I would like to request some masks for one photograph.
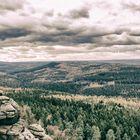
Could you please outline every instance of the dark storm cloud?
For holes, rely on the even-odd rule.
[[[12,38],[16,38],[24,36],[31,34],[31,31],[29,31],[25,29],[15,28],[10,28],[12,29],[8,29],[0,31],[0,40],[4,40]]]
[[[89,18],[89,9],[90,8],[84,7],[80,9],[75,9],[70,11],[68,15],[70,18],[74,19],[85,18]]]
[[[36,35],[33,38],[34,43],[36,41],[47,43],[54,45],[76,45],[88,43],[95,43],[94,37],[101,37],[105,35],[111,34],[114,31],[109,31],[105,29],[94,27],[90,27],[84,26],[74,27],[69,24],[71,23],[67,23],[63,22],[62,23],[58,21],[57,23],[47,24],[48,23],[41,25],[43,26],[47,29],[45,32],[45,30],[42,32],[36,31]]]
[[[115,45],[133,45],[138,44],[140,43],[140,39],[135,36],[134,36],[130,34],[133,34],[132,30],[131,33],[128,29],[124,28],[119,29],[107,30],[105,28],[91,27],[93,28],[87,27],[81,27],[73,29],[71,27],[67,26],[67,29],[64,25],[60,27],[55,24],[54,28],[55,32],[51,32],[49,31],[53,29],[53,26],[48,26],[48,30],[45,34],[45,32],[41,33],[39,31],[33,40],[34,41],[45,42],[43,43],[54,45],[77,45],[75,46],[82,44],[96,44],[96,46],[100,46]]]
[[[28,26],[23,28],[14,28],[4,29],[0,31],[0,39],[1,41],[8,40],[6,41],[10,40],[8,44],[12,43],[16,41],[17,44],[23,44],[23,42],[35,45],[36,46],[40,44],[49,45],[53,46],[54,45],[59,45],[70,46],[72,45],[76,47],[82,44],[88,44],[92,47],[96,46],[97,47],[103,46],[122,45],[135,45],[140,44],[140,39],[138,35],[134,35],[135,32],[131,31],[130,31],[126,28],[107,30],[105,28],[93,27],[87,27],[83,26],[79,27],[72,27],[68,24],[67,26],[59,23],[54,23],[56,24],[49,24],[44,26],[44,24],[40,25],[43,31],[40,31],[40,28],[38,29],[33,26],[35,28],[29,29]],[[0,42],[0,44],[7,44],[7,42]]]
[[[91,34],[87,35],[89,34],[85,35],[81,33],[86,29],[81,28],[73,29],[72,29],[69,27],[66,28],[61,26],[61,28],[57,26],[54,27],[54,28],[56,31],[52,33],[51,32],[43,33],[38,33],[37,37],[36,35],[33,41],[36,41],[48,43],[54,45],[77,45],[87,43],[92,43],[93,36],[92,34],[90,35]],[[51,28],[52,30],[52,27]]]
[[[52,10],[48,11],[43,15],[50,17],[53,17],[54,15],[54,11]]]
[[[131,3],[127,2],[129,3],[123,2],[123,7],[130,10],[135,11],[140,11],[140,4],[138,4],[134,2],[129,2]]]
[[[16,61],[16,54],[18,54],[18,60],[23,60],[26,58],[25,60],[30,60],[33,56],[33,60],[44,60],[50,58],[49,61],[54,56],[59,60],[71,59],[79,58],[80,59],[86,57],[93,59],[97,57],[104,59],[109,59],[104,57],[106,56],[106,52],[109,52],[110,58],[115,58],[116,54],[111,53],[120,51],[124,54],[118,55],[121,58],[125,58],[125,56],[133,58],[134,52],[139,59],[140,47],[140,22],[139,18],[140,14],[140,2],[137,0],[124,0],[123,2],[120,0],[113,1],[111,0],[96,0],[91,2],[91,0],[72,0],[68,1],[64,0],[59,1],[57,0],[42,0],[44,1],[36,0],[0,0],[0,60]],[[98,52],[98,51],[103,52],[101,56],[100,53],[95,53],[94,50]],[[83,53],[81,58],[81,55],[76,54]],[[74,58],[74,51],[76,53]]]
[[[8,11],[6,10],[14,11],[18,9],[21,9],[26,1],[27,0],[0,0],[0,11]]]
[[[88,44],[91,46],[96,46],[127,45],[131,45],[140,44],[139,37],[138,39],[140,33],[139,32],[131,31],[127,28],[123,27],[119,28],[119,27],[111,29],[106,27],[107,26],[102,27],[97,25],[98,24],[91,26],[84,26],[79,24],[79,26],[75,26],[74,23],[75,19],[80,22],[81,18],[85,18],[85,20],[89,20],[90,18],[90,7],[83,7],[83,6],[76,9],[70,10],[69,10],[65,13],[64,13],[62,17],[59,16],[55,17],[56,15],[54,10],[49,10],[49,12],[45,12],[42,19],[36,19],[35,16],[33,21],[31,17],[33,16],[29,15],[34,13],[26,13],[22,14],[17,12],[17,21],[15,19],[15,23],[17,22],[17,26],[11,26],[10,25],[10,21],[1,24],[6,25],[11,27],[9,27],[1,30],[0,33],[0,40],[1,40],[0,44],[7,44],[15,42],[18,44],[25,42],[25,43],[34,44],[38,45],[36,44],[57,45],[64,45],[68,46],[72,45],[74,46],[78,46],[82,44]],[[4,3],[0,3],[0,7],[3,9],[8,9],[15,10],[24,6],[24,0],[18,1],[20,0],[14,0],[13,4],[10,0],[6,0]],[[47,20],[50,18],[55,19],[56,17],[56,20]],[[121,35],[125,32],[127,33],[123,35],[124,36]],[[21,23],[20,20],[24,20]],[[7,2],[8,4],[5,3]],[[4,41],[6,40],[7,42]]]
[[[42,14],[42,18],[38,16],[38,17],[34,16],[33,18],[32,14],[36,14],[37,13],[23,12],[22,15],[16,11],[17,15],[17,20],[16,17],[14,23],[17,23],[17,25],[13,26],[10,21],[7,16],[7,22],[3,22],[1,25],[8,26],[8,28],[0,30],[0,40],[1,40],[0,44],[10,44],[10,42],[12,46],[12,43],[20,45],[20,43],[23,44],[23,42],[35,45],[36,46],[41,44],[48,45],[61,45],[70,46],[72,45],[76,47],[77,46],[84,44],[89,44],[90,46],[94,46],[98,47],[102,46],[121,45],[135,45],[140,44],[140,37],[139,39],[140,32],[131,30],[130,31],[129,27],[117,27],[110,28],[110,26],[106,27],[106,25],[101,26],[97,24],[89,25],[91,26],[85,25],[85,26],[81,24],[77,25],[76,26],[75,21],[80,23],[82,19],[80,18],[84,18],[84,22],[86,20],[90,20],[90,8],[81,6],[83,7],[71,10],[69,10],[66,12],[61,16],[56,15],[55,11],[51,10],[47,11]],[[22,8],[24,4],[23,0],[19,1],[20,0],[14,0],[16,4],[10,3],[5,6],[1,4],[0,5],[4,9],[9,9],[8,7],[12,7],[10,9],[17,10],[15,9]],[[23,22],[20,21],[22,20]]]

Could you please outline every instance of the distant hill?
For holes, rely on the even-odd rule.
[[[140,66],[138,60],[128,60],[130,61],[122,60],[115,60],[111,61],[78,61],[56,62],[24,62],[12,63],[0,62],[0,86],[16,87],[31,88],[39,88],[47,90],[54,91],[65,92],[75,94],[75,93],[87,95],[105,95],[110,96],[119,95],[123,96],[130,95],[128,96],[135,95],[140,96]]]
[[[44,64],[45,63],[47,62],[0,62],[0,70],[1,72],[5,72],[10,73],[11,72],[24,70],[34,68],[32,67],[37,67]]]
[[[48,61],[44,62],[46,61],[36,62],[4,62],[0,61],[0,72],[5,72],[9,73],[14,72],[30,70],[39,69],[46,66],[47,67],[52,67],[60,63],[63,63],[63,61],[62,61],[56,62],[46,62]],[[119,64],[134,65],[140,65],[140,59],[135,59],[137,60],[111,60],[95,61],[64,61],[64,62],[68,63],[68,64],[72,63],[76,63],[80,64],[89,63],[89,64],[94,63],[99,64],[106,63],[117,64],[115,63]]]
[[[103,61],[101,62],[114,63],[124,64],[133,65],[140,65],[140,59],[133,59],[135,60],[131,59],[129,60],[109,60]]]

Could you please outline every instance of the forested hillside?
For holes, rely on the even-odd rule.
[[[121,104],[119,104],[118,99],[113,98],[116,102],[109,102],[104,98],[98,100],[98,97],[92,97],[93,102],[91,102],[90,98],[86,97],[86,96],[82,98],[78,96],[74,96],[70,98],[65,95],[61,96],[60,95],[54,96],[50,95],[50,93],[46,92],[42,92],[22,91],[24,92],[15,93],[13,94],[9,93],[9,97],[10,96],[18,102],[21,106],[26,105],[30,107],[33,114],[35,114],[35,118],[43,123],[45,128],[49,135],[53,136],[55,140],[67,140],[65,139],[72,140],[111,140],[140,140],[140,112],[139,108],[140,104],[138,99],[130,99],[126,100],[121,97]],[[33,120],[28,112],[27,120]],[[123,101],[125,101],[125,103],[123,106]],[[131,104],[129,103],[131,100]]]
[[[39,66],[38,62],[37,65],[33,64],[29,65],[24,65],[19,63],[18,67],[13,69],[12,66],[10,70],[6,70],[0,69],[0,86],[5,86],[17,88],[19,87],[26,88],[36,88],[52,91],[67,92],[72,94],[93,95],[119,96],[128,96],[139,97],[140,95],[140,66],[138,65],[130,65],[106,63],[88,62],[50,62],[46,63],[41,62]]]
[[[3,66],[11,69],[8,70],[0,69],[0,93],[11,97],[18,103],[19,103],[22,109],[22,116],[29,124],[38,121],[45,129],[47,133],[55,140],[140,140],[140,69],[140,65],[130,65],[114,63],[80,62],[46,62],[35,65],[35,64],[25,65],[27,64],[18,65],[16,70],[16,64],[13,64],[13,67]]]

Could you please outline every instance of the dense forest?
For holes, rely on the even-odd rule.
[[[25,88],[31,88],[42,89],[52,91],[67,92],[72,94],[93,95],[98,95],[115,96],[140,97],[140,66],[125,65],[117,64],[104,64],[79,62],[62,62],[60,63],[56,62],[52,62],[47,64],[46,64],[28,69],[22,70],[17,70],[4,73],[3,70],[0,73],[0,86],[18,88],[20,87]]]
[[[73,99],[68,101],[68,99],[64,100],[50,96],[50,93],[46,92],[38,91],[31,92],[27,91],[11,94],[8,95],[15,100],[22,106],[27,105],[31,108],[31,112],[35,115],[35,119],[41,121],[49,134],[53,136],[55,140],[67,140],[65,139],[72,140],[140,140],[140,110],[122,106],[122,105],[114,103],[105,103],[103,100],[97,103],[92,104],[87,101],[77,101]],[[26,120],[32,119],[29,112],[28,114]],[[58,130],[58,134],[54,133]],[[53,128],[52,130],[51,125]]]
[[[18,103],[19,103],[22,109],[21,115],[29,124],[38,121],[45,129],[48,134],[55,140],[140,140],[140,70],[140,66],[136,65],[127,65],[107,63],[83,62],[52,62],[48,63],[42,63],[35,66],[35,64],[27,65],[25,64],[19,65],[13,64],[12,69],[5,70],[4,68],[9,66],[0,65],[2,68],[0,72],[0,93],[6,94],[14,99]]]

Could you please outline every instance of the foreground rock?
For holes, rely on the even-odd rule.
[[[45,132],[44,128],[40,127],[42,126],[38,124],[33,124],[29,126],[29,129],[32,134],[37,138],[40,140],[51,140],[53,139],[49,136],[45,134]]]
[[[34,124],[29,127],[30,129],[30,130],[24,125],[26,124],[24,120],[20,119],[20,108],[17,103],[13,100],[5,96],[0,96],[0,140],[53,140],[49,136],[45,134],[45,130],[39,125],[38,124]]]
[[[0,125],[11,125],[15,123],[19,120],[20,115],[20,111],[19,107],[16,102],[9,98],[5,96],[0,96]]]
[[[24,124],[23,120],[18,120],[20,121],[12,125],[6,125],[0,126],[0,140],[39,140],[37,139],[36,139],[32,133],[24,126]]]

